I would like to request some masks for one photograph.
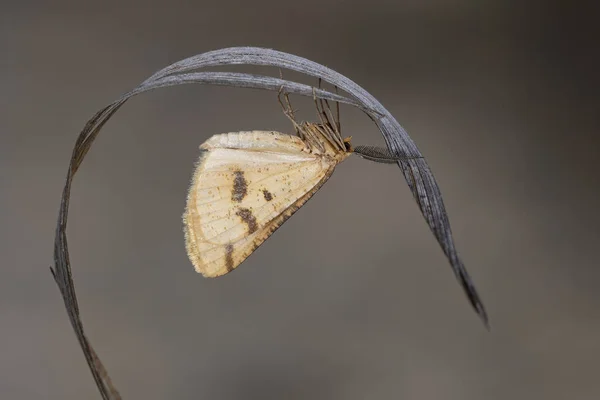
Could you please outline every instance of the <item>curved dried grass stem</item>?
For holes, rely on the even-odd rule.
[[[343,75],[312,61],[293,55],[269,49],[250,47],[234,47],[203,53],[177,62],[157,72],[136,88],[99,111],[89,120],[77,138],[71,158],[61,199],[54,246],[54,268],[50,268],[55,281],[59,288],[70,320],[102,397],[107,400],[121,399],[120,395],[113,385],[107,372],[84,333],[71,272],[66,232],[71,186],[74,176],[103,126],[131,96],[162,87],[193,83],[234,86],[245,88],[254,88],[279,91],[282,87],[285,92],[345,103],[357,107],[366,113],[376,124],[385,138],[390,154],[404,160],[398,162],[413,195],[430,228],[448,259],[471,304],[487,326],[487,315],[470,278],[454,246],[449,222],[438,186],[425,160],[407,133],[387,110],[365,90]],[[321,89],[282,79],[266,76],[237,73],[215,72],[190,72],[201,68],[237,64],[269,66],[297,71],[323,80],[344,91],[349,95],[344,96]]]

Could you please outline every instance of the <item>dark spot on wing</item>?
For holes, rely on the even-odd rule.
[[[234,178],[232,196],[232,201],[240,203],[247,193],[247,183],[245,179],[243,171],[239,170],[234,172]]]
[[[258,228],[257,222],[255,217],[250,209],[246,208],[239,208],[235,215],[239,216],[248,226],[249,235],[250,234],[255,233]]]
[[[266,201],[271,201],[273,199],[273,195],[266,189],[263,189],[263,194]]]
[[[229,244],[228,244],[225,249],[226,265],[227,272],[231,272],[234,268],[232,255],[233,251],[233,245]]]

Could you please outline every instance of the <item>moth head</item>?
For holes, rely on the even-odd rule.
[[[343,141],[346,152],[353,152],[354,149],[353,148],[351,142],[352,136],[350,136],[345,138],[344,137]]]

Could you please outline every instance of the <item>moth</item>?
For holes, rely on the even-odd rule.
[[[250,131],[215,134],[200,146],[201,154],[195,168],[188,193],[185,211],[183,216],[186,250],[195,270],[206,277],[216,277],[229,273],[237,267],[289,218],[313,196],[332,175],[337,165],[354,153],[372,161],[395,164],[400,158],[389,155],[387,150],[369,146],[352,147],[350,137],[341,138],[338,103],[336,119],[328,103],[314,98],[320,123],[305,122],[297,123],[287,93],[283,104],[281,89],[278,98],[286,116],[291,120],[297,135],[293,135],[272,131]]]

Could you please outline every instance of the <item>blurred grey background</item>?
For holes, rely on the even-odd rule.
[[[181,220],[188,183],[200,144],[215,133],[254,129],[292,131],[272,92],[195,85],[163,89],[134,98],[107,124],[75,179],[68,232],[76,286],[86,332],[125,399],[600,399],[600,293],[598,191],[598,103],[597,14],[590,8],[554,2],[459,1],[267,1],[169,2],[112,0],[101,2],[60,1],[52,2],[3,1],[0,16],[0,249],[2,260],[0,287],[0,399],[65,399],[100,398],[49,272],[58,205],[72,147],[81,128],[95,112],[161,68],[180,59],[217,48],[245,45],[269,47],[307,57],[347,75],[379,99],[403,124],[428,159],[442,189],[458,247],[490,314],[492,331],[487,332],[471,308],[419,212],[397,167],[370,163],[354,156],[340,166],[326,186],[233,274],[210,281],[195,273],[185,254]],[[342,107],[342,128],[358,145],[384,143],[373,123],[358,111]],[[292,98],[303,119],[315,118],[310,99]],[[234,69],[277,74],[276,69]],[[314,84],[290,72],[284,76]]]

